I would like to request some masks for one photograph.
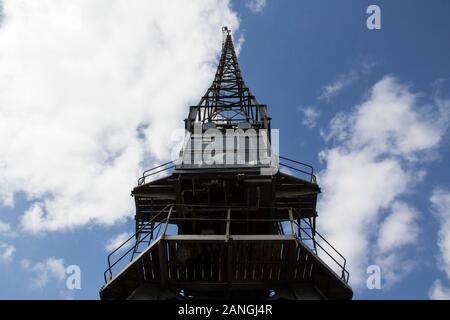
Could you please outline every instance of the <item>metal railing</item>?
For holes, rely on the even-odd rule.
[[[297,226],[297,240],[304,242],[305,240],[302,235],[305,235],[308,239],[312,241],[313,245],[312,249],[316,254],[318,257],[319,255],[317,248],[320,248],[336,265],[341,272],[341,279],[348,283],[349,277],[349,273],[346,269],[346,264],[347,262],[344,256],[332,245],[314,228],[313,229],[312,224],[305,219],[300,220],[292,222]],[[302,227],[301,222],[305,223],[308,227]],[[341,260],[341,262],[337,261],[336,254]],[[328,246],[328,250],[325,249],[324,246]],[[332,251],[335,255],[332,254],[328,251]]]
[[[243,107],[242,102],[238,99],[244,97],[236,94],[232,94],[227,96],[223,96],[219,98],[215,98],[217,105],[203,106],[191,106],[190,109],[189,116],[186,120],[186,129],[191,130],[193,129],[194,123],[202,123],[211,122],[218,125],[235,125],[244,122],[254,125],[260,125],[264,128],[268,128],[270,120],[267,116],[267,106],[260,104],[250,104]],[[248,99],[255,98],[252,96],[243,96]],[[229,101],[229,99],[237,101]]]
[[[290,169],[308,176],[311,182],[315,184],[317,184],[317,180],[315,175],[314,173],[314,169],[311,165],[282,156],[278,156],[280,160],[284,160],[290,164],[283,163],[279,160],[279,165],[286,168]],[[294,167],[294,165],[301,166],[300,168],[296,167]]]
[[[156,174],[175,168],[175,161],[170,161],[152,168],[147,170],[143,172],[142,176],[138,179],[138,184],[139,186],[145,183],[146,179],[147,178]]]
[[[168,222],[172,213],[173,205],[167,205],[150,220],[148,221],[141,227],[131,236],[109,254],[107,258],[108,264],[108,268],[105,270],[104,275],[105,283],[106,283],[113,278],[113,268],[127,256],[131,253],[131,257],[130,262],[134,259],[136,252],[138,249],[140,244],[143,243],[150,235],[150,238],[147,242],[147,246],[150,246],[159,236],[160,231],[163,225],[164,227],[163,235],[167,230]],[[130,242],[133,238],[137,241],[125,252],[113,262],[111,262],[112,256],[125,246],[126,249],[126,244]],[[153,223],[158,216],[165,211],[169,206],[170,208],[168,216],[155,224]],[[143,232],[144,229],[149,227],[152,229],[147,232]],[[146,233],[142,238],[141,233]],[[109,277],[106,277],[108,273]],[[155,235],[156,229],[157,231]]]
[[[317,180],[314,173],[314,169],[311,165],[295,160],[282,156],[278,156],[280,160],[287,162],[288,163],[284,163],[278,160],[280,166],[294,171],[303,175],[306,175],[311,183],[317,184]],[[138,180],[138,186],[142,185],[146,183],[146,179],[157,174],[176,168],[176,160],[170,161],[152,168],[144,171],[142,175]],[[244,165],[245,167],[249,167],[249,165]],[[227,167],[222,165],[219,167]],[[295,167],[299,165],[301,167]]]
[[[137,252],[140,245],[145,243],[147,248],[161,237],[165,236],[170,223],[177,224],[188,221],[198,221],[221,222],[226,223],[225,231],[225,235],[230,238],[230,224],[238,222],[253,223],[268,222],[277,224],[278,234],[282,235],[293,236],[295,240],[300,242],[307,246],[316,256],[320,257],[317,248],[324,252],[327,257],[331,259],[335,265],[333,269],[337,268],[342,280],[348,283],[349,277],[349,273],[346,269],[346,259],[319,233],[315,229],[306,219],[294,220],[292,213],[292,209],[289,210],[289,220],[283,219],[260,219],[238,218],[231,218],[231,207],[223,208],[227,215],[226,218],[183,218],[171,217],[174,205],[173,203],[165,207],[155,215],[152,219],[148,221],[123,243],[108,255],[108,267],[104,273],[105,284],[113,278],[113,268],[127,256],[131,256],[129,261],[133,261]],[[112,256],[134,238],[136,242],[125,252],[112,262]],[[167,213],[166,217],[155,223],[155,221],[162,213]],[[289,223],[289,231],[283,228],[283,223]],[[304,241],[308,239],[312,242],[312,247]],[[304,228],[300,222],[304,222],[306,226]],[[151,228],[145,231],[145,228]]]

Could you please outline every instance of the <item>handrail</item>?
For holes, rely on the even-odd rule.
[[[309,233],[303,230],[307,229],[302,227],[301,227],[297,221],[293,221],[293,223],[297,225],[301,231],[302,229],[304,232],[309,238],[311,240],[325,252],[342,270],[341,278],[347,283],[348,283],[349,277],[349,273],[346,269],[346,260],[344,256],[332,245],[317,231],[313,228],[309,222],[305,220],[302,220],[309,226],[308,230],[314,230],[314,237],[309,234]],[[322,240],[343,260],[342,264],[335,259],[320,243],[315,240],[315,236],[317,236]],[[301,238],[300,234],[298,237]]]
[[[280,164],[281,166],[286,167],[293,170],[303,173],[309,176],[310,176],[310,182],[317,184],[316,183],[316,177],[315,175],[300,169],[292,167],[288,165],[281,163]]]
[[[173,206],[172,204],[167,205],[141,227],[131,236],[109,254],[107,258],[108,264],[108,268],[105,270],[104,275],[105,283],[107,283],[107,279],[106,275],[109,271],[110,277],[111,280],[112,276],[112,268],[133,250],[135,250],[138,245],[143,242],[143,240],[151,233],[147,233],[141,240],[136,241],[135,245],[130,247],[125,253],[112,264],[111,263],[111,256],[119,250],[132,239],[136,237],[140,232],[157,218],[167,207],[171,206],[169,213],[170,216]],[[160,226],[167,218],[165,218],[157,223],[157,226],[153,226],[152,230],[154,230]],[[159,236],[159,230],[158,233]]]
[[[314,170],[313,166],[309,165],[310,164],[305,163],[295,160],[282,156],[279,156],[279,158],[285,160],[293,162],[307,167],[311,169],[311,174],[315,173],[314,172]]]
[[[138,185],[140,185],[144,184],[146,178],[147,178],[158,173],[162,172],[175,168],[175,165],[173,165],[175,161],[176,160],[171,160],[173,161],[170,161],[152,168],[144,171],[142,174],[142,178],[141,176],[138,180]],[[155,172],[151,172],[153,171],[160,168],[165,167],[172,164],[172,166],[165,168],[162,169]]]
[[[191,106],[188,118],[186,120],[188,129],[195,122],[203,123],[206,121],[213,122],[221,124],[226,123],[235,124],[231,121],[241,122],[260,123],[264,123],[266,116],[266,112],[261,112],[261,108],[267,109],[267,105],[258,103],[253,103],[244,107],[246,112],[253,110],[252,114],[242,114],[242,106],[240,102],[236,102],[234,103],[228,103],[223,105],[211,106],[199,105],[195,106]],[[217,113],[221,111],[223,108],[236,113],[242,116],[242,119],[237,119],[233,117],[224,119],[215,117]],[[239,98],[235,94],[230,96],[225,96],[218,99],[218,102],[223,102],[227,99]]]
[[[296,171],[300,172],[309,176],[310,176],[310,182],[311,182],[315,184],[317,183],[317,179],[315,174],[314,173],[314,169],[311,165],[295,160],[285,157],[278,155],[279,158],[286,161],[291,162],[308,168],[311,170],[307,171],[303,170],[280,162],[280,165]]]
[[[347,261],[342,254],[338,251],[319,233],[315,230],[315,236],[317,236],[327,244],[343,261],[343,263],[340,262],[328,251],[307,232],[303,229],[312,229],[311,225],[306,221],[304,220],[306,224],[311,228],[307,228],[299,227],[318,247],[324,251],[327,255],[341,270],[341,279],[347,283],[350,276],[346,268]],[[137,240],[135,246],[133,246],[118,258],[115,262],[111,264],[110,258],[112,254],[116,252],[134,237],[144,227],[142,227],[132,236],[112,252],[108,257],[108,267],[104,273],[105,284],[108,282],[107,275],[109,272],[109,280],[112,280],[112,269],[126,256],[148,237],[151,233],[147,233],[142,239]],[[172,221],[188,220],[185,218],[171,218],[173,205],[172,205],[167,217],[159,221],[152,229],[152,231],[158,229],[158,232],[154,239],[158,239],[161,228],[164,224],[164,228],[162,235],[166,233],[169,222]],[[247,220],[252,220],[262,221],[266,220],[273,221],[278,219],[233,219],[225,218],[223,219],[214,219],[214,221],[235,222]],[[302,237],[294,231],[291,232],[297,241],[304,242]],[[279,230],[280,234],[285,234],[284,229],[279,225]],[[295,225],[299,225],[297,221],[291,221]],[[278,221],[282,221],[280,218]]]
[[[295,160],[283,156],[277,155],[280,159],[300,165],[309,168],[308,171],[298,168],[292,166],[284,163],[279,163],[279,165],[307,175],[310,177],[310,182],[316,184],[317,179],[314,173],[314,169],[311,165]],[[138,184],[139,186],[144,184],[146,179],[147,178],[156,174],[172,169],[176,167],[175,160],[170,161],[146,170],[142,174],[142,175],[138,180]]]
[[[158,229],[157,234],[151,238],[154,240],[158,238],[161,231],[163,236],[167,231],[169,222],[174,221],[184,221],[201,220],[222,221],[227,223],[234,222],[249,221],[262,222],[274,222],[278,221],[278,233],[288,235],[292,232],[292,234],[297,241],[304,243],[304,239],[301,234],[301,231],[321,249],[341,270],[341,279],[347,283],[349,279],[349,273],[346,269],[346,258],[318,232],[312,226],[307,220],[303,219],[301,220],[307,225],[303,228],[299,222],[291,218],[290,220],[291,226],[296,225],[299,231],[297,233],[292,226],[288,234],[286,234],[280,222],[287,221],[284,219],[243,219],[236,218],[232,219],[228,218],[214,218],[210,219],[200,218],[173,218],[171,217],[174,205],[170,204],[165,206],[162,210],[144,225],[136,231],[136,233],[130,237],[123,243],[108,255],[108,267],[104,273],[105,284],[108,282],[107,275],[109,272],[109,280],[112,280],[112,269],[126,256],[132,251],[136,251],[140,244],[144,242],[147,237],[157,229]],[[166,212],[167,207],[171,206],[167,216],[156,223],[151,229],[151,233],[147,232],[143,237],[138,239],[139,238],[135,236],[155,220],[161,213]],[[111,256],[115,253],[133,238],[137,239],[135,245],[131,247],[111,264]],[[322,245],[324,243],[330,247],[342,260],[342,262],[338,261],[333,254]],[[314,231],[314,237],[307,230]],[[318,236],[321,241],[317,242],[315,237]],[[150,240],[147,245],[151,245]],[[318,255],[317,250],[314,254]]]

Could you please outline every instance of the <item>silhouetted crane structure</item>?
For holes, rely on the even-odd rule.
[[[108,256],[108,267],[105,273],[105,283],[100,292],[101,299],[221,299],[236,298],[271,299],[351,299],[353,293],[347,283],[349,275],[345,267],[345,258],[330,245],[316,230],[316,203],[319,190],[312,166],[272,153],[270,121],[266,105],[260,104],[243,81],[229,28],[223,27],[224,36],[219,64],[212,84],[196,106],[191,106],[185,124],[187,135],[178,160],[163,164],[144,172],[132,192],[136,207],[136,232]],[[215,161],[205,161],[204,155],[210,145],[227,145],[222,153],[218,147],[210,153]],[[226,138],[226,132],[238,132],[243,135]],[[257,134],[254,143],[250,142],[249,131]],[[257,157],[252,157],[251,152],[257,150]],[[207,134],[213,130],[214,138]],[[243,137],[242,144],[235,142]],[[227,144],[232,140],[231,149]]]

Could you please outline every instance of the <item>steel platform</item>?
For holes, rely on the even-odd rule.
[[[170,298],[175,299],[189,298],[189,290],[204,290],[208,295],[223,298],[232,297],[246,292],[248,298],[258,298],[261,292],[269,288],[276,293],[282,288],[291,290],[281,290],[281,298],[294,299],[301,299],[303,294],[305,299],[351,299],[353,294],[351,289],[343,279],[331,269],[313,252],[303,243],[294,237],[286,235],[165,235],[158,238],[100,290],[101,299],[109,300],[120,299]]]

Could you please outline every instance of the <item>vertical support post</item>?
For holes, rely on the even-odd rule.
[[[230,222],[231,212],[231,208],[229,207],[227,211],[227,215],[226,230],[226,242],[228,242],[230,237]]]
[[[167,218],[164,228],[164,230],[162,234],[162,238],[164,238],[167,230],[170,219],[172,212],[173,208],[173,204],[170,208]]]
[[[159,242],[158,246],[158,250],[160,267],[161,287],[163,289],[167,288],[168,274],[167,253],[166,247],[165,249],[166,244],[162,235],[162,237]]]
[[[151,232],[149,242],[148,244],[150,245],[151,242],[154,238],[154,224],[153,220],[150,224],[150,228]]]
[[[291,236],[292,234],[293,238],[295,238],[295,234],[294,223],[293,217],[292,208],[289,208],[289,217],[291,228]]]
[[[170,208],[164,228],[163,232],[161,236],[160,241],[158,245],[158,248],[160,267],[161,285],[162,289],[165,289],[167,285],[168,277],[168,260],[166,244],[165,240],[164,240],[172,212],[173,206],[173,204]]]
[[[314,217],[311,222],[311,217],[310,220],[311,232],[313,244],[314,249],[316,254],[317,254],[317,248],[315,236],[316,234],[316,218]]]
[[[290,244],[288,248],[289,251],[286,251],[289,253],[288,266],[287,270],[288,272],[288,280],[293,280],[295,276],[294,275],[297,264],[296,258],[297,256],[297,248],[298,244],[296,240],[294,225],[294,221],[292,209],[291,207],[289,210],[289,217],[291,228],[291,232],[293,240],[289,241],[288,243]]]
[[[232,265],[232,244],[230,241],[230,228],[231,212],[231,208],[229,207],[227,211],[227,219],[226,232],[227,252],[227,283],[228,283],[226,292],[225,293],[225,298],[228,299],[230,298],[230,290],[232,279],[233,274]]]

